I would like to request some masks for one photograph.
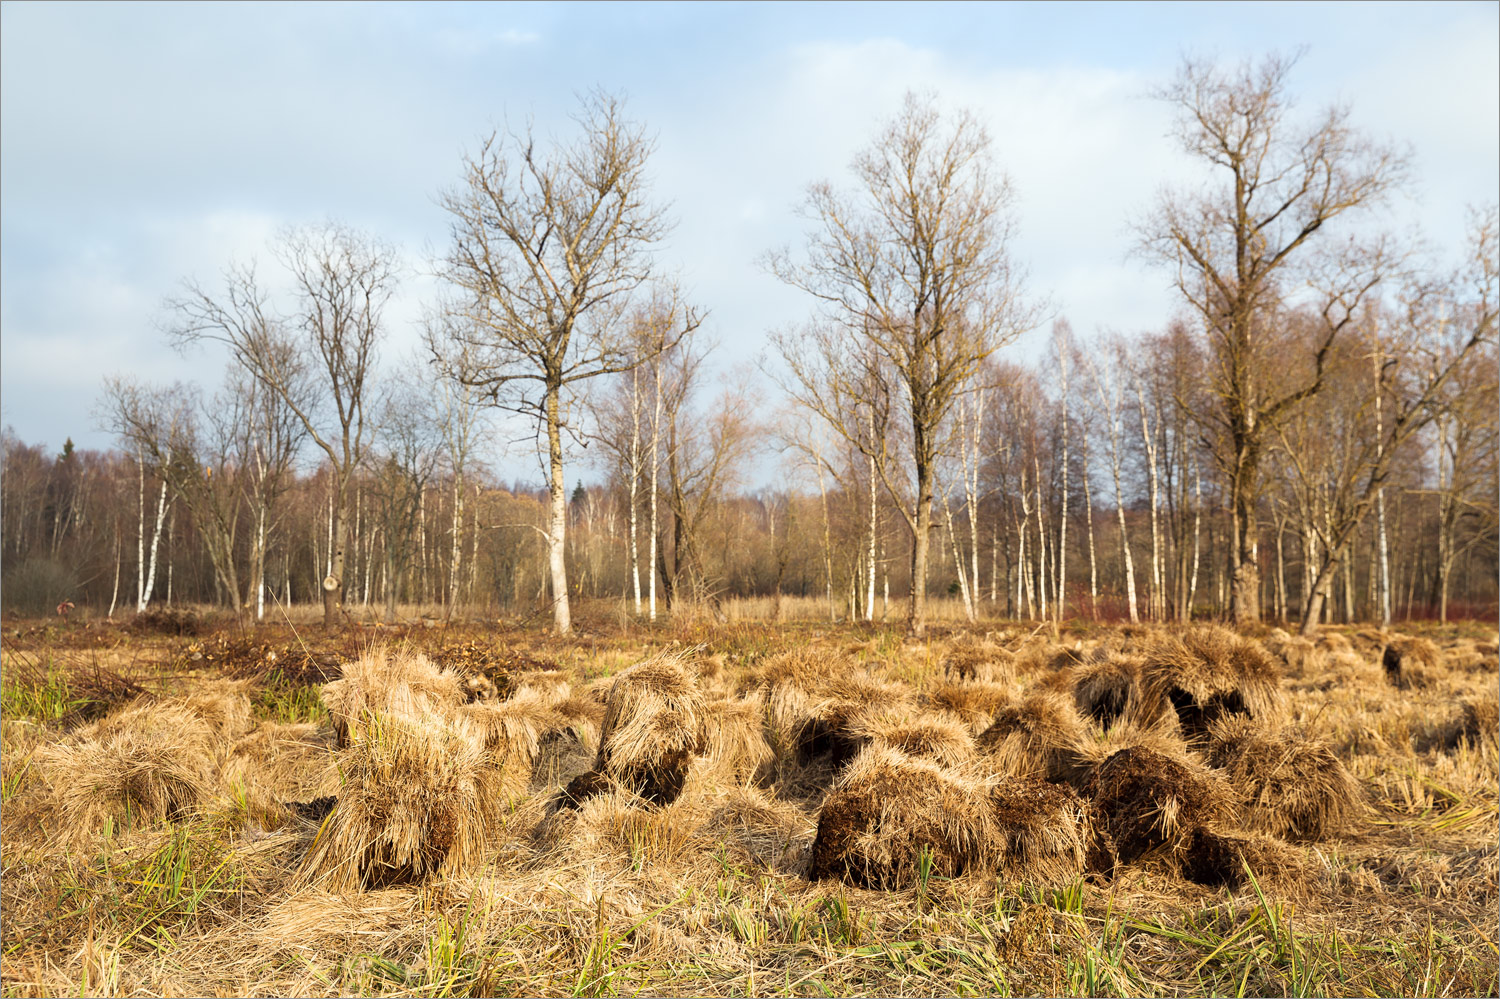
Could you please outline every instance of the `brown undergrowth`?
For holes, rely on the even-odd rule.
[[[1419,636],[1331,628],[1315,642],[1274,632],[1255,640],[1221,629],[1087,629],[1052,640],[1027,626],[909,641],[894,632],[742,622],[719,628],[677,626],[568,640],[476,627],[312,633],[36,632],[4,648],[0,831],[4,837],[0,987],[6,995],[304,994],[309,995],[909,995],[1494,994],[1497,988],[1497,672],[1493,632],[1426,629]],[[1403,651],[1399,684],[1386,670],[1386,648]]]

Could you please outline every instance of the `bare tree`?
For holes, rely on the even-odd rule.
[[[1411,282],[1403,289],[1392,329],[1385,331],[1370,317],[1368,337],[1386,337],[1378,352],[1383,359],[1374,393],[1365,390],[1363,356],[1371,352],[1367,345],[1354,343],[1328,362],[1330,380],[1342,374],[1351,387],[1327,406],[1302,415],[1317,426],[1313,435],[1323,439],[1323,448],[1311,448],[1282,436],[1283,449],[1296,475],[1297,492],[1307,497],[1303,505],[1315,514],[1305,517],[1307,533],[1316,539],[1301,628],[1305,635],[1316,632],[1337,570],[1343,567],[1355,533],[1376,502],[1396,455],[1413,435],[1449,411],[1443,404],[1445,392],[1473,358],[1495,343],[1500,291],[1496,262],[1497,228],[1495,211],[1476,216],[1464,272],[1448,280]],[[1382,400],[1377,420],[1373,401]],[[1322,336],[1322,328],[1315,325],[1312,336]],[[1330,425],[1343,432],[1328,435]],[[1439,552],[1439,574],[1444,572]]]
[[[1176,135],[1186,152],[1213,168],[1218,182],[1205,189],[1167,192],[1140,229],[1143,250],[1173,268],[1177,287],[1201,318],[1211,346],[1216,405],[1205,417],[1223,443],[1215,452],[1228,485],[1232,524],[1230,558],[1232,615],[1240,623],[1260,618],[1256,507],[1264,451],[1276,424],[1291,407],[1321,390],[1328,351],[1347,324],[1331,323],[1308,348],[1313,358],[1306,375],[1292,384],[1277,376],[1285,340],[1277,334],[1282,304],[1308,269],[1324,261],[1330,221],[1377,202],[1406,177],[1406,159],[1398,152],[1365,139],[1350,126],[1348,110],[1334,106],[1305,127],[1291,121],[1287,79],[1296,59],[1273,56],[1226,72],[1209,63],[1189,59],[1159,96],[1179,109]],[[1332,295],[1347,315],[1374,285],[1369,267],[1350,268]]]
[[[1021,304],[1018,273],[1009,257],[1012,194],[1007,180],[991,168],[988,135],[975,117],[965,112],[944,118],[932,100],[908,95],[901,111],[853,161],[859,191],[847,196],[825,182],[811,186],[802,213],[814,225],[801,260],[783,250],[768,257],[773,274],[816,298],[824,322],[799,335],[781,334],[773,340],[790,372],[790,393],[871,458],[914,538],[908,626],[918,635],[926,630],[925,595],[938,461],[950,412],[987,357],[1036,322],[1036,311]],[[880,406],[880,399],[900,399],[910,431],[909,451],[901,461],[883,441],[865,442],[859,424],[867,406]],[[910,502],[898,477],[914,486]]]
[[[585,98],[576,120],[582,132],[576,141],[540,151],[531,130],[490,134],[475,155],[466,158],[464,185],[441,196],[449,215],[452,245],[440,268],[459,293],[450,307],[465,320],[445,327],[452,336],[429,340],[429,348],[468,384],[483,388],[494,403],[535,419],[546,440],[550,517],[547,533],[555,630],[564,634],[571,629],[565,554],[568,497],[564,482],[563,436],[572,426],[573,386],[590,378],[626,371],[644,360],[624,320],[634,295],[652,276],[651,250],[669,229],[663,209],[648,200],[646,165],[654,146],[642,126],[626,118],[623,100],[597,92]],[[657,349],[674,343],[680,331]]]
[[[326,457],[332,474],[330,546],[324,583],[324,625],[331,628],[339,623],[343,605],[345,558],[349,529],[349,485],[368,442],[367,406],[380,342],[383,337],[382,312],[395,286],[395,253],[391,247],[345,226],[330,222],[320,226],[284,231],[272,251],[288,273],[294,288],[294,306],[285,316],[274,313],[252,267],[230,267],[223,296],[217,298],[190,282],[187,295],[170,303],[176,315],[167,332],[179,347],[207,339],[225,344],[235,360],[294,412],[311,439]]]

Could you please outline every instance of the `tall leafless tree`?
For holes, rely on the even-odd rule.
[[[252,266],[231,266],[223,294],[217,297],[189,282],[186,295],[170,302],[174,314],[167,331],[179,348],[206,339],[224,344],[238,363],[294,412],[311,439],[327,458],[332,475],[330,547],[323,586],[325,627],[337,626],[342,616],[345,562],[349,531],[350,484],[368,443],[368,416],[378,352],[384,334],[383,311],[396,285],[395,251],[389,245],[337,223],[285,230],[273,246],[273,254],[286,271],[293,288],[291,304],[284,314],[275,311]]]
[[[440,198],[450,217],[451,245],[440,270],[457,291],[449,307],[465,321],[444,326],[452,336],[429,339],[429,349],[466,383],[484,389],[493,403],[535,419],[545,439],[550,509],[547,533],[555,631],[566,634],[571,627],[566,564],[567,494],[564,481],[564,434],[575,431],[573,387],[584,380],[628,370],[644,360],[625,320],[635,295],[652,278],[652,251],[669,229],[664,209],[650,201],[646,169],[654,144],[642,125],[627,118],[623,99],[596,92],[585,97],[576,120],[581,132],[574,141],[540,148],[531,129],[492,133],[464,163],[464,182]],[[682,335],[678,329],[657,348],[666,349]]]
[[[1232,613],[1240,623],[1260,618],[1257,507],[1265,450],[1278,420],[1292,407],[1321,390],[1329,349],[1348,324],[1328,323],[1323,336],[1308,345],[1313,358],[1303,379],[1290,383],[1277,375],[1286,338],[1278,334],[1284,305],[1308,273],[1327,261],[1326,247],[1333,244],[1330,222],[1378,202],[1407,176],[1403,153],[1362,137],[1350,124],[1348,109],[1333,106],[1305,125],[1294,120],[1287,85],[1296,59],[1273,56],[1228,70],[1200,60],[1186,59],[1172,82],[1157,95],[1177,109],[1176,137],[1188,153],[1211,169],[1213,181],[1205,187],[1168,191],[1140,228],[1142,250],[1171,268],[1177,288],[1201,318],[1213,355],[1214,408],[1205,416],[1222,443],[1215,451],[1229,490],[1233,542],[1229,547]],[[1373,285],[1369,268],[1350,268],[1333,296],[1342,310],[1351,311]]]
[[[973,114],[943,115],[933,101],[909,94],[901,110],[852,164],[858,187],[849,195],[824,182],[811,185],[802,212],[812,225],[804,255],[776,252],[767,260],[774,275],[816,298],[822,322],[799,334],[781,334],[774,341],[790,373],[788,386],[794,396],[872,458],[913,537],[909,628],[918,635],[926,629],[925,595],[936,484],[935,475],[951,410],[986,358],[1036,322],[1036,310],[1021,302],[1020,273],[1010,257],[1012,191],[1006,178],[992,167],[988,134]],[[910,430],[909,450],[901,461],[883,441],[865,443],[859,424],[867,406],[880,404],[872,395],[901,400]]]

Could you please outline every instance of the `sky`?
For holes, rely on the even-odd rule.
[[[440,290],[430,272],[448,236],[439,194],[459,181],[462,156],[492,129],[531,121],[539,134],[567,137],[579,93],[597,87],[621,94],[657,138],[649,173],[677,222],[658,263],[706,311],[720,371],[759,362],[768,332],[808,318],[810,302],[771,277],[758,262],[766,250],[799,243],[806,228],[794,211],[811,181],[850,186],[849,163],[911,90],[935,94],[943,107],[972,109],[985,124],[1017,195],[1013,256],[1027,268],[1027,289],[1082,335],[1160,328],[1179,307],[1166,273],[1131,255],[1132,227],[1164,186],[1198,183],[1204,175],[1169,139],[1170,110],[1149,97],[1188,53],[1231,62],[1306,48],[1290,84],[1303,112],[1345,102],[1357,125],[1376,138],[1410,144],[1417,183],[1387,208],[1381,223],[1422,234],[1438,253],[1458,253],[1467,206],[1494,202],[1500,170],[1500,3],[1469,4],[903,4],[88,4],[0,3],[0,421],[29,444],[110,447],[97,407],[106,376],[218,385],[226,359],[206,347],[180,356],[163,339],[164,301],[193,278],[212,288],[230,262],[270,261],[267,246],[280,227],[337,218],[398,245],[405,277],[388,313],[387,370],[416,363],[420,314]],[[536,462],[518,445],[490,460],[508,478],[535,475]],[[1006,349],[1015,359],[1035,358],[1045,330]]]

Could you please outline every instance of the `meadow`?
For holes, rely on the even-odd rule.
[[[161,612],[122,622],[5,621],[0,683],[1,987],[5,995],[1495,995],[1500,986],[1496,631],[1491,623],[1326,629],[1312,642],[1270,627],[1240,634],[1220,627],[937,621],[920,641],[886,625],[757,619],[744,607],[723,621],[680,619],[649,628],[599,609],[563,639],[514,623],[456,621],[324,631],[308,622],[249,628],[189,613]]]

